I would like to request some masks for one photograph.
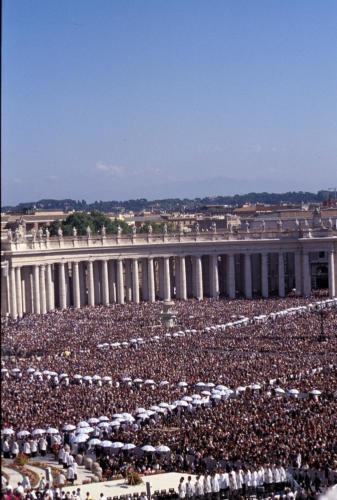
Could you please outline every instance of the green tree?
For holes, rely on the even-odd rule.
[[[81,236],[86,235],[87,227],[90,227],[92,234],[100,234],[103,224],[106,228],[107,234],[116,234],[119,226],[121,227],[123,233],[131,233],[131,227],[124,221],[112,220],[104,214],[96,210],[95,210],[90,213],[82,212],[76,212],[68,216],[64,221],[56,220],[50,225],[49,229],[52,236],[57,235],[59,227],[61,228],[65,237],[73,234],[73,228],[77,228],[77,234]]]

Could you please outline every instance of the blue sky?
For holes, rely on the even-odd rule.
[[[192,0],[3,0],[2,169],[2,205],[45,198],[72,198],[90,201],[142,197],[153,198],[243,193],[250,191],[315,190],[337,186],[337,2],[333,0]]]

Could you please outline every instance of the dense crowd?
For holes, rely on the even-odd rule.
[[[314,300],[288,298],[283,300],[219,301],[215,300],[176,302],[177,324],[170,332],[180,332],[179,336],[166,336],[168,330],[160,323],[161,304],[129,304],[122,306],[86,308],[79,310],[56,311],[43,316],[29,315],[20,320],[2,325],[2,430],[2,452],[7,457],[23,452],[30,456],[52,450],[58,455],[69,447],[69,455],[88,454],[98,461],[108,478],[131,467],[137,471],[176,470],[199,474],[248,474],[261,470],[292,470],[294,474],[308,471],[325,485],[337,480],[337,307],[324,309],[323,316],[311,311],[303,311],[296,315],[271,318],[262,323],[256,321],[228,331],[214,330],[212,326],[247,317],[265,315],[291,307],[307,305]],[[101,350],[98,345],[119,342],[121,347]],[[322,320],[324,324],[324,338],[320,338]],[[129,343],[134,338],[144,339],[136,344]],[[167,452],[158,452],[158,447],[167,447]],[[142,450],[144,445],[153,446],[149,451]],[[134,446],[122,449],[128,443]]]

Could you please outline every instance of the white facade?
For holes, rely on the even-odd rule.
[[[1,265],[1,313],[16,318],[28,313],[43,314],[56,308],[80,307],[89,305],[147,301],[196,298],[227,296],[231,298],[243,296],[249,299],[255,296],[268,297],[273,294],[282,297],[294,288],[297,295],[310,296],[313,283],[323,283],[320,271],[326,269],[326,283],[331,297],[336,296],[337,252],[337,231],[331,228],[284,231],[281,227],[276,231],[240,231],[235,234],[229,231],[188,234],[136,235],[69,237],[49,237],[40,233],[38,239],[35,234],[19,235],[2,242]]]

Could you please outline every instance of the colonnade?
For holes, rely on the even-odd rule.
[[[271,294],[283,297],[293,288],[297,295],[309,296],[311,292],[311,276],[309,252],[275,252],[214,253],[206,255],[145,256],[120,258],[102,258],[70,261],[65,259],[44,264],[36,263],[29,265],[10,265],[6,276],[2,271],[2,283],[5,287],[5,293],[2,293],[2,313],[9,313],[13,318],[21,317],[26,313],[43,314],[56,308],[65,309],[69,307],[79,308],[84,306],[105,305],[117,303],[163,300],[195,298],[201,300],[205,297],[213,297],[226,296],[233,299],[237,296],[243,296],[249,299],[258,295],[267,299]],[[328,255],[329,293],[331,297],[336,296],[336,267],[334,251],[329,251]]]

